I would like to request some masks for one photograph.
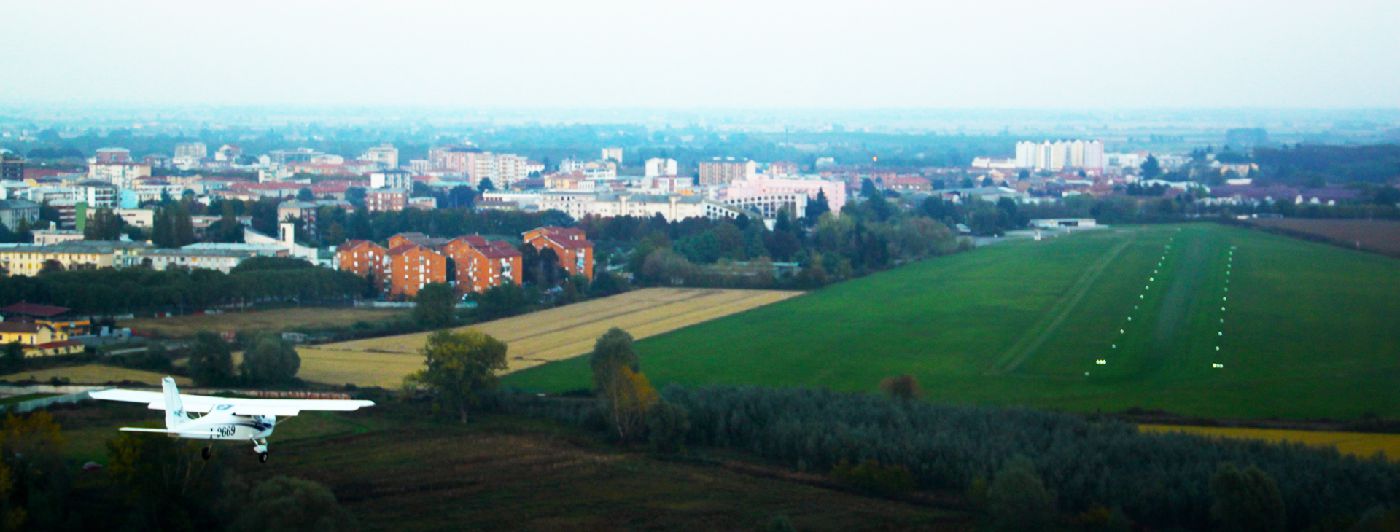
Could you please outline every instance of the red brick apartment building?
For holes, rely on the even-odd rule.
[[[591,280],[594,275],[594,253],[593,246],[582,229],[551,226],[534,229],[523,234],[523,241],[541,251],[546,248],[552,249],[559,258],[561,266],[571,275],[582,275]]]
[[[378,290],[392,298],[412,298],[428,283],[449,283],[458,295],[483,291],[507,282],[521,284],[521,253],[506,241],[489,241],[477,234],[450,239],[429,237],[421,233],[402,233],[390,237],[387,248],[365,241],[350,241],[336,250],[336,264],[338,269],[371,278]]]

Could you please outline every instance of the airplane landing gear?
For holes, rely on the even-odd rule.
[[[202,447],[201,455],[204,461],[208,461],[212,455],[212,451],[211,446],[206,446]]]
[[[268,459],[268,444],[266,439],[253,439],[253,449],[256,454],[258,454],[259,461],[262,463],[266,463]]]

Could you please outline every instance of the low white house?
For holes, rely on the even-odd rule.
[[[1035,228],[1040,229],[1080,229],[1097,227],[1096,220],[1091,218],[1053,218],[1049,219],[1034,219],[1030,220],[1030,225]]]

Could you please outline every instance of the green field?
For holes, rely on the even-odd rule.
[[[1026,405],[1081,411],[1118,411],[1137,407],[1210,417],[1355,418],[1369,413],[1400,418],[1400,261],[1254,231],[1207,224],[1110,229],[1039,241],[1012,241],[835,285],[810,294],[638,342],[644,372],[656,383],[825,387],[839,390],[870,391],[885,377],[908,372],[919,379],[928,398],[941,401]],[[546,365],[505,377],[506,384],[530,390],[561,391],[588,387],[586,357]]]

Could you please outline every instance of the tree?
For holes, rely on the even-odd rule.
[[[61,261],[54,259],[45,259],[41,265],[40,274],[45,274],[65,271],[65,268]]]
[[[1210,489],[1213,500],[1211,511],[1212,517],[1222,530],[1241,531],[1257,530],[1261,531],[1285,530],[1286,514],[1283,500],[1277,485],[1269,475],[1254,465],[1242,470],[1230,463],[1220,465],[1210,482]]]
[[[47,411],[40,411],[27,415],[6,415],[0,430],[0,530],[45,530],[71,528],[67,508],[73,480],[63,455],[66,440],[58,425]]]
[[[33,241],[33,237],[31,227],[29,222],[26,218],[21,218],[14,231],[14,241],[18,243],[30,243]]]
[[[681,284],[693,274],[694,267],[687,259],[668,248],[661,248],[653,251],[646,257],[639,273],[642,280],[653,283],[663,285]]]
[[[366,190],[362,187],[348,187],[345,192],[345,200],[358,211],[363,210],[365,206],[365,202]]]
[[[158,209],[155,215],[152,237],[153,242],[157,247],[166,248],[177,248],[194,242],[192,218],[183,204],[177,202]]]
[[[227,343],[216,334],[206,331],[202,331],[197,334],[192,347],[189,359],[189,371],[195,383],[202,386],[212,386],[227,385],[233,381],[234,371],[230,349]]]
[[[610,423],[616,431],[620,441],[628,441],[642,431],[648,413],[661,399],[646,377],[638,371],[639,361],[633,346],[633,337],[624,330],[614,327],[597,339],[590,360],[595,392],[598,396]]]
[[[481,319],[487,320],[514,315],[525,310],[529,303],[525,290],[520,286],[513,283],[503,283],[472,296],[477,303],[476,312]]]
[[[1378,205],[1393,206],[1400,203],[1400,189],[1390,186],[1381,186],[1375,192],[1373,198],[1373,202]]]
[[[483,178],[476,187],[482,193],[495,190],[496,187],[490,178]]]
[[[1145,179],[1155,179],[1163,174],[1163,170],[1157,158],[1153,155],[1149,154],[1147,158],[1141,165],[1141,176]]]
[[[233,531],[304,530],[339,531],[356,529],[358,525],[352,515],[340,505],[332,492],[322,484],[310,480],[281,476],[277,476],[260,483],[243,498],[236,518],[228,528]]]
[[[239,369],[244,382],[255,385],[272,385],[293,383],[300,364],[300,359],[294,346],[273,334],[266,334],[258,336],[244,353]]]
[[[636,372],[639,368],[639,358],[633,347],[633,337],[623,329],[612,327],[596,340],[594,348],[590,355],[590,365],[593,377],[594,390],[601,393],[610,383],[618,367],[627,367]]]
[[[219,460],[199,460],[198,442],[131,433],[123,433],[107,442],[108,462],[105,474],[119,487],[130,508],[124,515],[126,522],[120,524],[132,529],[185,530],[213,526],[219,521],[210,500],[219,500],[225,477]]]
[[[829,202],[823,190],[819,190],[817,197],[806,204],[804,215],[805,223],[809,225],[815,224],[817,219],[823,214],[830,211]]]
[[[238,222],[236,214],[232,208],[225,207],[220,214],[220,219],[213,224],[207,232],[216,242],[235,243],[243,242],[243,226]]]
[[[414,321],[422,327],[428,329],[435,329],[449,326],[454,322],[455,304],[455,295],[451,287],[444,283],[431,283],[426,285],[420,290],[415,298],[415,306],[412,314]]]
[[[882,196],[875,184],[870,178],[863,178],[861,184],[861,196],[867,199],[869,199]]]
[[[87,218],[84,230],[84,240],[117,240],[122,233],[124,224],[122,219],[114,213],[112,209],[103,207],[96,210]]]
[[[1003,197],[998,199],[996,205],[1001,221],[999,225],[1003,228],[1009,229],[1023,226],[1027,222],[1019,212],[1019,208],[1015,200]]]
[[[428,342],[419,352],[425,356],[426,368],[406,378],[406,384],[424,386],[433,393],[436,407],[444,411],[455,411],[463,424],[468,420],[468,408],[477,405],[480,393],[494,388],[497,383],[496,371],[506,369],[507,345],[477,330],[470,329],[460,333],[447,330],[436,331],[429,336]]]
[[[887,378],[881,381],[880,386],[881,390],[892,398],[906,401],[918,399],[922,397],[923,393],[918,382],[913,376],[905,374]]]
[[[1044,486],[1032,463],[1023,456],[1016,456],[1011,459],[997,472],[988,488],[987,495],[987,502],[992,528],[998,530],[1043,530],[1051,523],[1055,512],[1053,496]]]
[[[4,345],[3,351],[0,354],[0,369],[6,372],[12,372],[19,371],[24,366],[24,357],[23,346],[18,342],[12,342]]]
[[[680,450],[690,427],[687,411],[683,407],[662,401],[652,408],[646,419],[648,441],[656,451],[667,453],[673,453]]]
[[[628,290],[627,281],[621,277],[604,270],[600,270],[595,275],[589,286],[588,291],[593,297],[603,297],[618,294]]]
[[[302,187],[304,188],[299,189],[297,195],[297,200],[302,201],[315,201],[315,196],[313,192],[310,188]]]
[[[473,208],[476,196],[476,191],[469,187],[465,186],[456,186],[448,190],[445,207],[450,208]]]

